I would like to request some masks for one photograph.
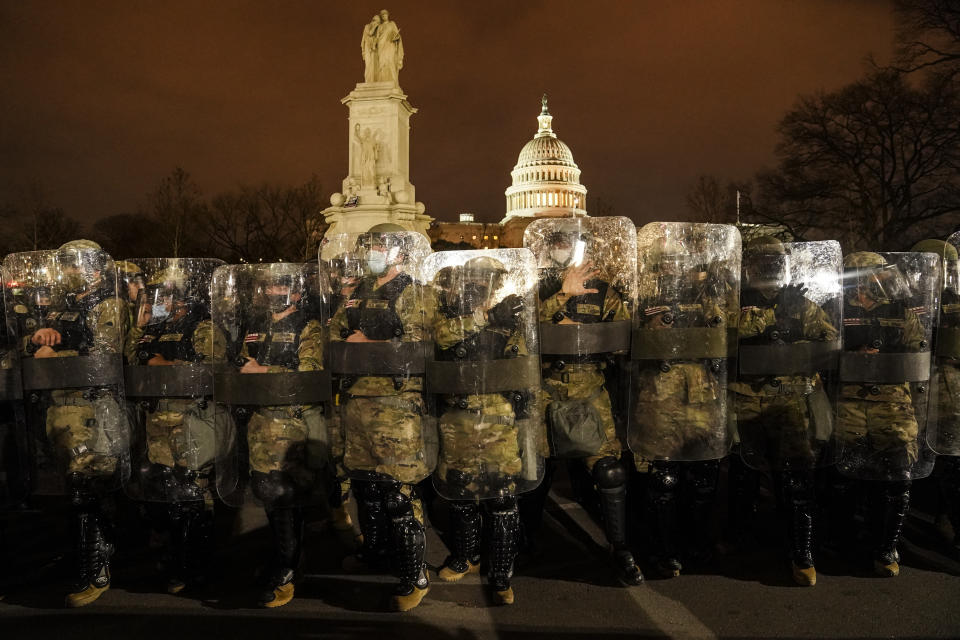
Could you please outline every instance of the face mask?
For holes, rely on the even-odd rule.
[[[151,308],[151,313],[150,324],[158,324],[164,321],[169,317],[170,313],[168,306],[164,303],[154,303]]]
[[[570,248],[563,249],[559,248],[550,250],[550,257],[558,265],[565,267],[570,263],[574,252]]]
[[[368,255],[366,261],[367,266],[370,272],[375,275],[379,275],[386,270],[387,262],[387,257],[385,253],[378,251],[371,251]]]

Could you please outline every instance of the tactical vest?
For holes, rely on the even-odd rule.
[[[193,342],[193,335],[198,323],[204,320],[209,320],[209,315],[201,309],[191,309],[185,316],[174,322],[165,321],[156,325],[150,325],[146,327],[138,345],[137,359],[140,364],[146,364],[153,356],[158,355],[169,361],[200,362],[206,354],[200,354],[196,352]]]
[[[776,326],[767,327],[764,332],[756,336],[740,337],[739,344],[745,345],[790,344],[803,339],[802,322],[799,318],[782,318],[778,317]],[[777,297],[768,298],[756,289],[744,289],[741,293],[740,299],[741,309],[756,308],[764,310],[775,309],[777,302]]]
[[[349,333],[359,330],[370,340],[387,340],[401,337],[404,332],[402,321],[396,311],[396,303],[405,288],[414,281],[408,274],[401,273],[380,287],[375,289],[376,276],[365,278],[353,293],[350,299],[360,301],[357,305],[346,310],[346,316]]]
[[[863,348],[876,349],[881,353],[894,353],[907,351],[904,344],[904,334],[906,306],[901,300],[881,305],[869,311],[860,306],[846,305],[843,321],[844,327],[844,350],[849,351],[857,351]]]
[[[52,347],[56,351],[75,350],[81,355],[85,355],[93,343],[93,334],[88,324],[88,317],[95,307],[105,300],[114,296],[114,292],[105,287],[101,287],[80,298],[76,292],[65,295],[65,307],[61,310],[48,312],[44,322],[44,327],[56,330],[61,336],[61,343]]]
[[[279,366],[295,371],[299,365],[299,353],[300,336],[308,321],[307,313],[299,309],[278,321],[271,323],[266,333],[246,332],[244,339],[248,354],[256,360],[258,364],[268,366]]]

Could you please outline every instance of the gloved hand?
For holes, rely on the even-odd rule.
[[[524,304],[522,298],[515,294],[511,294],[487,311],[487,316],[489,321],[492,326],[515,329],[519,323],[520,317]]]

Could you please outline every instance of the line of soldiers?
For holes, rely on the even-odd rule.
[[[403,612],[417,606],[429,590],[422,490],[426,481],[447,507],[450,554],[437,576],[448,582],[479,571],[484,551],[492,599],[510,605],[514,563],[521,549],[533,549],[554,470],[563,459],[585,493],[595,495],[617,578],[627,586],[644,582],[631,548],[642,548],[665,578],[711,558],[712,524],[721,460],[729,457],[731,539],[748,535],[761,476],[771,478],[795,582],[811,587],[816,581],[813,548],[816,485],[825,486],[829,540],[845,553],[868,556],[879,575],[898,575],[897,545],[909,504],[911,481],[929,475],[939,454],[950,521],[960,533],[960,236],[920,243],[909,253],[858,252],[842,257],[836,241],[787,243],[765,236],[742,247],[736,227],[710,224],[650,223],[638,231],[626,217],[534,220],[524,235],[525,248],[431,253],[426,237],[389,224],[324,240],[317,263],[229,265],[210,259],[132,259],[115,263],[95,242],[76,240],[52,251],[11,254],[3,261],[5,328],[0,364],[0,506],[11,507],[33,493],[65,495],[72,506],[76,569],[66,606],[88,605],[109,588],[115,496],[120,489],[139,504],[153,527],[170,533],[163,568],[170,594],[202,582],[213,550],[213,503],[261,505],[266,514],[275,547],[257,599],[263,607],[279,607],[293,599],[307,507],[328,504],[337,530],[351,541],[354,528],[344,502],[355,498],[362,543],[343,567],[392,572],[398,578],[389,607]],[[646,480],[641,502],[648,538],[632,546],[628,540],[627,485],[633,468]],[[861,504],[866,506],[863,531],[855,524]]]

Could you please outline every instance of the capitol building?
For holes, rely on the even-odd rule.
[[[552,117],[547,108],[547,96],[543,96],[541,112],[537,119],[539,126],[537,133],[521,150],[517,163],[511,172],[512,184],[505,192],[506,200],[506,213],[502,224],[515,217],[563,217],[586,216],[586,189],[580,182],[580,170],[574,161],[570,148],[556,136],[552,129]]]
[[[462,214],[459,222],[434,222],[427,231],[435,249],[521,247],[524,229],[536,218],[587,216],[586,205],[587,188],[580,183],[580,170],[568,145],[561,141],[551,128],[553,118],[548,109],[545,95],[538,119],[538,129],[533,138],[525,144],[511,173],[512,183],[505,191],[506,206],[505,215],[499,224],[474,222],[472,214]]]

